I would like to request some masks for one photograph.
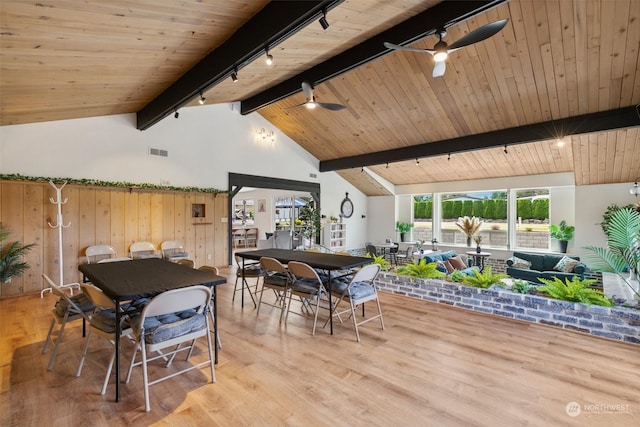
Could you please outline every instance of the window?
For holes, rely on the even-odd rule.
[[[416,195],[413,199],[413,216],[414,220],[413,235],[413,240],[426,242],[425,248],[428,248],[433,238],[433,198],[431,194],[427,194],[425,195]]]
[[[516,191],[516,228],[515,249],[549,249],[549,189],[525,189]]]
[[[481,236],[482,240],[481,246],[502,247],[507,247],[508,239],[507,202],[507,193],[503,191],[485,192],[451,193],[442,193],[441,198],[441,211],[440,226],[442,243],[475,247],[474,241],[467,242],[467,236],[456,224],[458,218],[467,216],[479,218],[483,223],[473,237]]]

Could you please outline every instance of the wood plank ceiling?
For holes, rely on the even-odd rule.
[[[640,105],[640,2],[636,0],[512,0],[447,29],[446,41],[451,42],[489,22],[509,17],[508,25],[494,37],[451,54],[444,77],[432,78],[432,57],[426,54],[394,51],[316,86],[315,94],[320,101],[345,104],[348,109],[338,112],[300,108],[284,110],[305,100],[301,92],[260,109],[259,113],[321,161],[411,146],[626,107]],[[55,0],[40,3],[2,0],[0,15],[0,125],[5,125],[137,112],[211,51],[217,48],[269,2],[259,0],[161,1],[89,1]],[[554,139],[467,152],[460,152],[452,145],[452,154],[385,164],[367,165],[367,169],[395,185],[565,172],[574,172],[576,185],[629,182],[640,176],[640,130],[636,127],[565,137],[561,148]],[[204,93],[208,103],[224,103],[244,100],[302,72],[436,5],[439,1],[399,0],[346,0],[328,12],[329,29],[325,30],[316,22],[269,50],[277,61],[270,68],[260,59],[239,68],[237,84],[227,79]],[[356,167],[338,172],[368,195],[387,194],[389,190]],[[410,45],[419,48],[432,48],[437,39],[433,35]],[[188,108],[199,108],[195,99]]]

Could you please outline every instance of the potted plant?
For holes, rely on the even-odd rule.
[[[434,278],[441,278],[447,275],[437,270],[437,263],[435,262],[427,263],[424,258],[419,261],[414,259],[411,264],[407,264],[397,269],[397,276],[409,276],[414,280],[417,278],[427,279]]]
[[[414,224],[410,223],[398,221],[397,223],[396,221],[396,229],[400,234],[401,241],[404,242],[406,241],[406,234],[409,233]]]
[[[377,255],[373,256],[369,253],[368,253],[364,256],[368,258],[373,258],[373,264],[377,264],[380,265],[382,271],[388,271],[390,265],[389,261],[385,259],[384,255]]]
[[[591,246],[585,247],[592,252],[592,268],[599,271],[617,273],[640,299],[640,293],[636,288],[640,266],[640,213],[630,208],[621,208],[611,215],[606,232],[608,240],[608,248]],[[630,275],[623,274],[628,269]]]
[[[477,246],[476,247],[476,253],[481,253],[481,244],[483,240],[483,236],[478,234],[474,236],[474,240]]]
[[[568,242],[573,239],[574,235],[575,227],[567,225],[566,221],[562,220],[558,225],[550,225],[549,229],[550,231],[550,237],[555,239],[560,242],[560,249],[562,253],[566,253],[567,249]]]
[[[508,275],[501,273],[492,273],[491,265],[489,265],[481,272],[480,270],[474,269],[472,274],[467,275],[462,282],[465,285],[480,288],[488,288],[492,285],[496,285],[504,288],[505,284],[501,280],[509,277]]]
[[[472,217],[465,216],[463,217],[459,217],[455,224],[462,230],[467,237],[467,247],[471,247],[471,240],[474,235],[478,232],[483,222],[478,218],[474,216]]]
[[[28,253],[36,244],[23,245],[18,241],[4,245],[4,241],[10,234],[10,230],[0,222],[0,283],[10,282],[11,277],[15,276],[18,277],[31,266],[26,262],[22,261],[22,257]]]
[[[539,291],[548,295],[553,298],[566,301],[583,303],[589,305],[612,306],[612,303],[601,291],[588,287],[597,281],[593,279],[581,279],[578,277],[574,277],[570,280],[566,277],[564,282],[556,276],[551,280],[542,278],[538,279],[545,285],[538,288]]]

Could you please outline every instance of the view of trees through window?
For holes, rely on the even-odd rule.
[[[440,218],[433,218],[433,196],[430,194],[414,196],[413,204],[414,220],[414,239],[429,242],[434,238],[432,232],[434,221],[439,221],[440,227],[439,241],[446,244],[467,245],[467,235],[455,224],[459,217],[477,217],[482,221],[482,225],[474,237],[481,236],[481,246],[498,247],[507,248],[509,220],[508,215],[508,195],[505,190],[484,192],[448,193],[440,193]],[[549,220],[549,189],[544,189],[516,190],[516,235],[515,248],[534,248],[549,249]]]

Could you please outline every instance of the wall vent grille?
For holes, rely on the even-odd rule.
[[[168,157],[168,151],[155,148],[149,148],[149,154],[152,155],[160,156],[164,157]]]

